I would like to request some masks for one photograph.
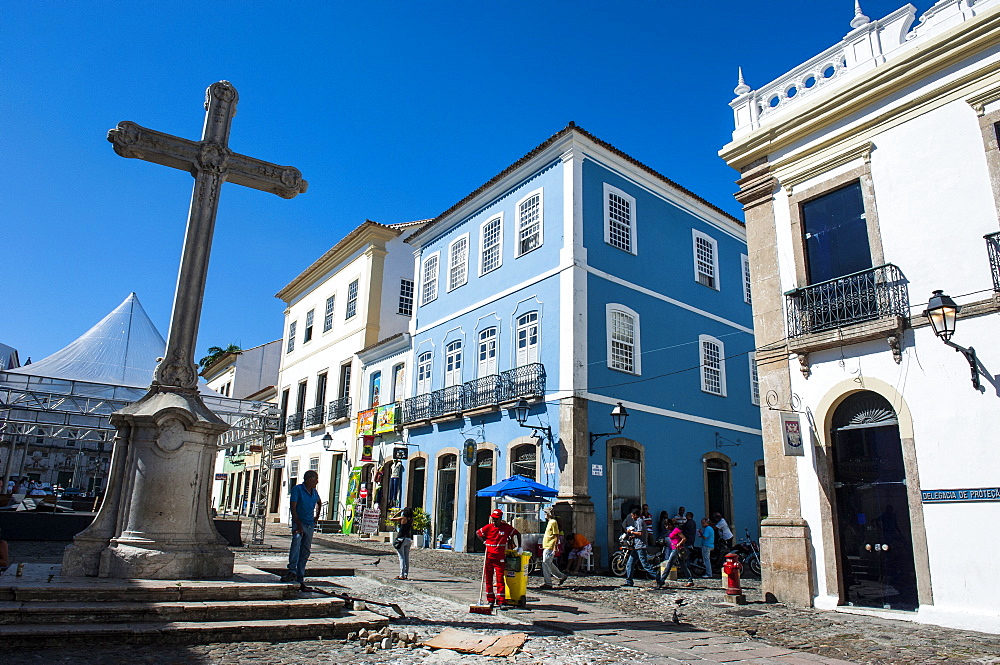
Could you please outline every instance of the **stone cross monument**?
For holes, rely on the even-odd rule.
[[[108,138],[117,154],[189,171],[195,178],[165,355],[156,369],[151,387],[144,397],[110,416],[117,430],[106,497],[93,523],[67,547],[62,566],[62,575],[144,579],[218,579],[232,576],[234,557],[211,521],[211,492],[218,437],[228,426],[205,406],[198,392],[194,354],[220,192],[226,181],[292,198],[308,189],[298,170],[234,153],[227,146],[238,97],[236,89],[227,81],[211,84],[206,93],[206,117],[201,141],[193,141],[151,130],[126,121],[109,131]]]

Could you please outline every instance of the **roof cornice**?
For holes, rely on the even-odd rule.
[[[361,249],[369,245],[377,245],[384,249],[384,243],[402,234],[402,230],[389,227],[370,220],[366,220],[320,257],[274,296],[288,304],[304,292],[321,276],[327,273]]]
[[[359,358],[363,364],[368,365],[374,361],[394,355],[406,350],[411,346],[411,335],[406,332],[402,332],[379,341],[357,352]]]
[[[720,157],[737,170],[780,149],[801,141],[864,108],[869,107],[910,86],[915,82],[961,62],[986,49],[1000,45],[1000,6],[970,21],[964,22],[902,56],[876,68],[848,86],[837,89],[829,95],[820,95],[802,107],[800,111],[769,124],[725,145],[719,152]],[[903,113],[909,107],[905,104],[893,113]]]

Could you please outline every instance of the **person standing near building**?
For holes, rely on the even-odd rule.
[[[304,578],[306,565],[311,553],[311,545],[316,521],[319,517],[322,504],[317,490],[318,474],[315,470],[307,470],[303,477],[303,482],[294,486],[290,496],[290,510],[292,522],[292,538],[289,555],[288,572],[280,580],[285,582],[298,581],[301,591],[308,591]]]
[[[690,555],[699,554],[696,542],[697,540],[698,525],[694,518],[694,514],[690,511],[685,514],[685,521],[680,527],[686,539],[686,547],[690,548]]]
[[[634,565],[637,561],[648,575],[656,580],[656,588],[663,588],[664,580],[649,563],[646,550],[646,534],[645,521],[641,516],[641,508],[636,504],[631,510],[630,515],[623,520],[624,542],[629,546],[629,555],[625,565],[626,571],[626,582],[621,586],[626,587],[634,587],[633,574]]]
[[[716,532],[716,538],[726,547],[731,548],[734,535],[729,525],[721,513],[715,512],[712,516],[714,525]]]
[[[547,523],[543,539],[543,545],[542,570],[544,582],[539,589],[552,589],[552,577],[558,578],[557,586],[561,586],[569,576],[559,570],[555,562],[556,550],[564,533],[558,518],[550,508],[546,513]]]
[[[395,578],[398,580],[404,580],[408,579],[409,558],[410,549],[413,541],[413,529],[412,525],[413,515],[413,509],[405,506],[399,514],[388,519],[397,523],[397,528],[393,544],[394,548],[397,550],[400,566],[400,574]]]
[[[712,526],[710,520],[706,517],[701,520],[701,527],[698,531],[701,538],[700,545],[700,549],[704,567],[706,571],[702,578],[710,578],[713,576],[712,571],[711,554],[715,546],[715,530]]]
[[[476,534],[486,547],[484,574],[484,582],[488,604],[502,605],[506,604],[505,592],[504,569],[506,551],[511,541],[516,539],[516,548],[519,554],[521,550],[521,535],[519,531],[503,520],[503,513],[500,509],[496,509],[491,512],[491,522],[478,530]]]
[[[674,523],[673,527],[668,536],[670,542],[673,549],[666,561],[664,566],[665,574],[669,574],[671,567],[676,563],[678,570],[678,577],[683,572],[687,579],[685,586],[693,586],[693,579],[687,562],[689,553],[687,540],[681,527]]]

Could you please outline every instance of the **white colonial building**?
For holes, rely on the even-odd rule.
[[[343,520],[348,477],[362,455],[354,419],[363,394],[369,400],[369,386],[361,385],[362,364],[356,353],[380,341],[407,331],[413,308],[413,251],[403,241],[422,226],[422,221],[388,226],[367,220],[330,249],[275,295],[287,304],[277,396],[282,418],[282,433],[276,440],[274,455],[276,469],[271,481],[275,489],[281,521],[288,521],[288,493],[308,469],[319,471],[321,497],[327,504],[325,519]]]
[[[1000,420],[1000,268],[997,257],[1000,202],[1000,0],[940,0],[918,19],[912,4],[872,21],[857,7],[843,40],[790,72],[753,91],[741,75],[733,106],[737,130],[720,155],[741,173],[738,197],[746,213],[759,379],[765,399],[763,423],[769,514],[762,527],[765,590],[781,601],[829,608],[851,606],[948,626],[1000,633],[1000,597],[988,573],[1000,517],[1000,466],[995,453]],[[976,356],[945,345],[923,313],[936,289],[950,295],[961,307],[951,345],[976,348]]]

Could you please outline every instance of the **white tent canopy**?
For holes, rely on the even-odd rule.
[[[166,343],[142,307],[135,293],[131,293],[120,305],[84,334],[61,350],[33,364],[7,371],[34,376],[130,387],[145,388],[149,386],[158,360],[165,353]]]

